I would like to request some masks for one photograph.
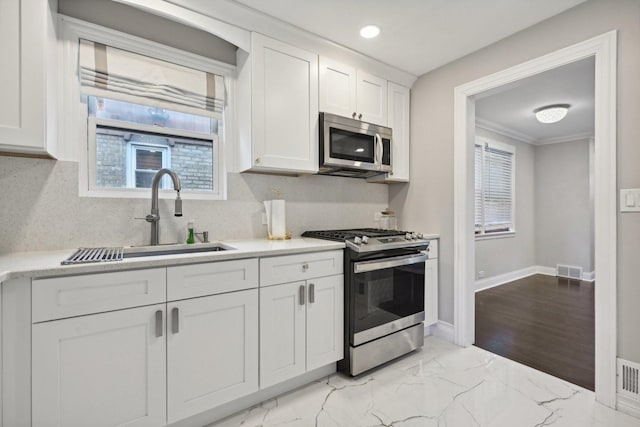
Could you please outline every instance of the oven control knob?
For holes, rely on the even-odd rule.
[[[408,232],[409,233],[406,233],[405,237],[407,240],[411,240],[413,239],[413,235],[412,234]]]
[[[366,236],[362,236],[362,238],[361,239],[363,244],[368,244],[368,242],[369,238]]]
[[[355,236],[354,239],[354,244],[358,245],[362,244],[362,238],[358,236]]]
[[[418,239],[418,234],[414,232],[412,232],[411,235],[412,235],[412,239]]]
[[[423,239],[423,237],[424,237],[422,233],[417,233],[417,238],[419,239]]]

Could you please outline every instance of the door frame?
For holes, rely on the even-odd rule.
[[[615,409],[616,398],[617,308],[616,304],[617,284],[617,252],[616,116],[617,31],[613,30],[604,34],[456,87],[454,91],[454,343],[467,347],[474,343],[475,312],[474,275],[475,267],[474,208],[473,185],[474,175],[473,150],[475,134],[475,95],[588,57],[595,57],[595,193],[594,213],[595,219],[595,270],[597,274],[597,285],[595,289],[595,392],[597,401]]]

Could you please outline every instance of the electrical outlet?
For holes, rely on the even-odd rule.
[[[486,275],[485,271],[479,271],[478,274],[478,278],[481,279],[485,277]]]

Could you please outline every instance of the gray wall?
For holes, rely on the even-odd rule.
[[[180,49],[206,57],[230,64],[236,64],[236,46],[211,34],[140,10],[111,0],[58,0],[58,9],[59,13],[80,19]]]
[[[98,245],[141,245],[149,242],[149,224],[133,217],[142,217],[149,213],[150,198],[138,199],[82,198],[78,197],[78,164],[74,162],[0,156],[0,253],[73,248]],[[183,200],[183,218],[173,217],[173,199],[160,201],[161,242],[173,242],[186,240],[187,221],[194,218],[196,230],[209,230],[210,240],[222,240],[266,237],[266,226],[262,225],[263,200],[273,199],[272,187],[285,193],[287,229],[297,236],[307,229],[320,229],[374,226],[373,215],[388,206],[388,185],[369,184],[359,179],[323,176],[289,177],[249,174],[228,174],[228,201]]]
[[[529,267],[535,264],[535,220],[534,216],[535,196],[534,157],[535,147],[530,144],[517,141],[503,135],[476,127],[476,135],[485,137],[514,146],[516,150],[515,165],[515,222],[516,234],[512,236],[479,240],[475,241],[476,279],[479,271],[485,271],[485,278]]]
[[[441,320],[453,322],[453,92],[457,86],[615,29],[618,30],[617,112],[618,188],[636,188],[640,186],[640,170],[637,166],[640,150],[637,137],[640,133],[640,81],[636,73],[640,66],[640,3],[636,0],[591,0],[574,8],[427,74],[421,77],[412,87],[411,108],[411,184],[390,187],[391,208],[398,212],[403,227],[441,233],[439,302]],[[640,345],[636,325],[640,324],[640,311],[636,309],[640,294],[637,277],[637,261],[640,257],[640,214],[618,215],[618,336],[619,356],[640,363]]]
[[[592,214],[590,198],[589,140],[583,140],[535,147],[535,173],[536,177],[535,196],[535,244],[536,264],[555,268],[556,264],[565,264],[583,267],[583,272],[592,272],[594,268],[591,249],[593,245]]]

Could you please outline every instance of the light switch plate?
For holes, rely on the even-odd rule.
[[[640,212],[640,189],[620,189],[620,212]]]

